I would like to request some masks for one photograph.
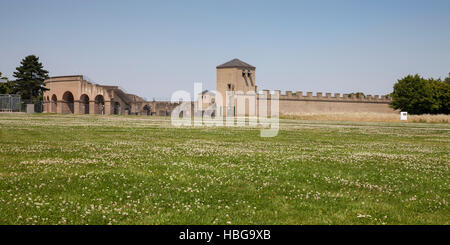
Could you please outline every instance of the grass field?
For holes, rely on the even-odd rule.
[[[145,117],[0,114],[0,224],[450,224],[449,196],[450,192],[450,124],[344,122],[332,121],[281,120],[279,136],[272,138],[260,138],[258,128],[173,128],[168,118]]]

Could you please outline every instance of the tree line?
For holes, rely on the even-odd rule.
[[[409,75],[397,81],[393,88],[392,97],[391,107],[398,110],[405,111],[411,114],[449,114],[450,110],[450,75],[443,80],[441,79],[430,78],[426,79],[417,74],[415,75]]]

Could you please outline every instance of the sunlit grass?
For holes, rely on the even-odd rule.
[[[449,178],[450,126],[446,124],[403,123],[333,122],[297,120],[281,120],[281,129],[278,136],[273,138],[260,138],[259,130],[254,128],[174,128],[167,117],[96,116],[0,114],[0,224],[450,224],[449,196],[450,192]]]

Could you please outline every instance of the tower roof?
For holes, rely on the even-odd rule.
[[[232,60],[220,65],[216,67],[217,69],[224,68],[242,68],[254,70],[255,68],[255,67],[236,58]]]

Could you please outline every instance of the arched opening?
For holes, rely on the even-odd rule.
[[[62,113],[65,114],[73,114],[74,112],[74,98],[72,93],[68,91],[63,94],[63,104]]]
[[[57,97],[54,93],[52,96],[51,103],[51,109],[50,111],[54,113],[58,112],[57,111]]]
[[[120,108],[121,110],[120,106],[120,103],[118,102],[114,102],[114,113],[115,115],[119,115],[121,113]]]
[[[83,94],[80,98],[80,113],[83,114],[89,114],[89,97],[85,94]]]
[[[152,111],[152,107],[148,105],[146,105],[143,107],[144,113],[145,115],[150,116],[151,116]]]
[[[95,111],[94,109],[95,114],[105,114],[104,97],[101,95],[97,95],[95,98]]]

